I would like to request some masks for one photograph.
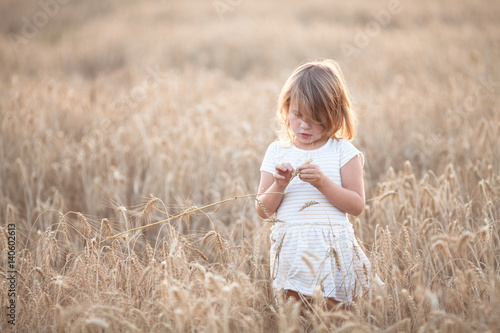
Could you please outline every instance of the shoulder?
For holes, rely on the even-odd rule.
[[[287,146],[286,143],[284,143],[280,141],[275,141],[271,143],[270,143],[266,151],[265,156],[265,160],[273,160],[277,158],[282,152],[284,150],[290,147],[290,145]]]
[[[352,142],[345,138],[341,138],[343,139],[334,139],[334,141],[337,141],[337,144],[340,149],[357,149],[352,143]]]
[[[275,164],[285,156],[287,155],[287,150],[289,153],[291,145],[284,143],[280,141],[273,141],[268,147],[263,160],[261,167],[261,171],[265,171],[270,173],[274,173]]]
[[[325,149],[331,151],[335,151],[336,153],[340,153],[344,150],[348,150],[353,148],[356,149],[352,143],[348,140],[343,138],[341,139],[331,138],[327,143]]]
[[[267,150],[271,152],[276,152],[281,150],[285,150],[291,148],[291,144],[286,142],[280,141],[275,141],[268,145],[268,147]]]
[[[345,139],[338,139],[337,142],[338,151],[340,155],[341,161],[341,166],[342,166],[356,156],[360,156],[362,163],[363,166],[364,164],[364,157],[362,152],[352,144],[349,140]]]
[[[292,147],[292,143],[290,142],[280,141],[276,141],[272,143],[277,146],[278,149],[288,149]]]

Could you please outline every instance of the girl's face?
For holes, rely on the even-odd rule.
[[[327,142],[328,138],[324,129],[321,125],[311,120],[304,119],[301,115],[297,107],[296,103],[292,103],[289,108],[289,116],[290,126],[293,133],[295,137],[294,143],[297,148],[309,150],[319,148]]]

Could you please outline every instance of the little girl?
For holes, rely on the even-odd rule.
[[[269,218],[276,212],[271,235],[271,271],[274,287],[285,292],[287,296],[309,300],[315,293],[320,292],[332,305],[341,302],[348,305],[363,289],[368,288],[372,275],[370,263],[358,243],[346,214],[358,216],[363,210],[365,202],[362,168],[364,163],[363,154],[349,142],[355,136],[356,118],[352,110],[349,96],[341,70],[333,60],[308,62],[295,70],[285,84],[280,94],[277,111],[282,127],[279,141],[273,142],[268,148],[261,167],[261,176],[256,207],[260,217]]]

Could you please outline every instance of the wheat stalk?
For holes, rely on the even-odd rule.
[[[190,209],[181,213],[166,219],[162,220],[142,226],[130,229],[109,237],[99,242],[99,244],[114,238],[120,237],[130,232],[152,227],[161,224],[171,221],[191,213],[204,210],[213,207],[222,205],[235,200],[244,198],[255,197],[262,195],[262,193],[257,193],[255,194],[249,194],[245,195],[237,196],[216,202],[200,207],[196,208]],[[270,192],[266,194],[283,194],[285,193],[279,192]]]
[[[305,209],[311,206],[319,204],[320,203],[314,200],[313,201],[309,201],[304,204],[299,210],[299,212],[304,210]]]
[[[292,173],[290,180],[290,182],[297,176],[300,174],[300,169],[298,168],[296,168]],[[307,165],[311,163],[312,163],[313,159],[311,157],[310,159],[303,163],[301,166]]]
[[[154,206],[159,200],[160,199],[156,197],[152,194],[151,193],[146,204],[144,208],[141,213],[142,216],[146,215]]]
[[[254,200],[256,200],[259,206],[266,216],[268,218],[270,218],[270,215],[267,210],[265,206],[262,201],[257,198]]]
[[[332,245],[329,249],[328,253],[327,251],[327,256],[329,256],[333,255],[337,269],[340,271],[338,272],[342,272],[342,270],[340,258],[338,253],[334,247]]]
[[[274,260],[274,264],[272,269],[273,275],[273,280],[275,279],[278,273],[277,268],[279,268],[279,261],[280,255],[284,241],[286,235],[286,231],[283,235],[281,240],[277,248]]]
[[[283,223],[285,222],[281,220],[274,217],[272,217],[265,219],[264,222],[275,223]]]
[[[109,220],[107,218],[103,218],[101,222],[101,226],[102,224],[106,229],[108,231],[109,235],[113,235],[113,232],[109,223]]]

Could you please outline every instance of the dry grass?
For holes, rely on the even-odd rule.
[[[167,2],[68,2],[28,42],[13,49],[8,36],[23,34],[23,15],[30,19],[41,9],[34,2],[8,0],[0,3],[0,134],[0,214],[1,289],[7,291],[7,224],[16,223],[17,327],[19,331],[95,332],[108,331],[198,332],[313,331],[447,332],[496,331],[500,328],[500,229],[500,113],[498,109],[499,5],[491,1],[401,1],[401,9],[353,55],[347,56],[340,47],[346,43],[355,44],[361,33],[374,24],[374,14],[389,7],[386,1],[327,2],[242,1],[220,19],[211,1]],[[361,216],[352,219],[356,232],[381,278],[386,282],[387,291],[374,290],[358,300],[349,310],[326,311],[320,298],[302,320],[298,304],[275,297],[270,287],[269,224],[257,218],[252,197],[228,201],[222,208],[197,209],[215,202],[255,192],[259,177],[259,166],[267,145],[274,139],[272,116],[279,90],[292,69],[305,59],[328,57],[339,61],[360,113],[360,131],[354,143],[364,152],[367,205]],[[0,331],[11,330],[3,311]],[[101,242],[111,236],[136,227],[135,231]],[[9,298],[2,292],[2,308],[6,307]],[[146,228],[138,228],[162,220],[170,221]]]

